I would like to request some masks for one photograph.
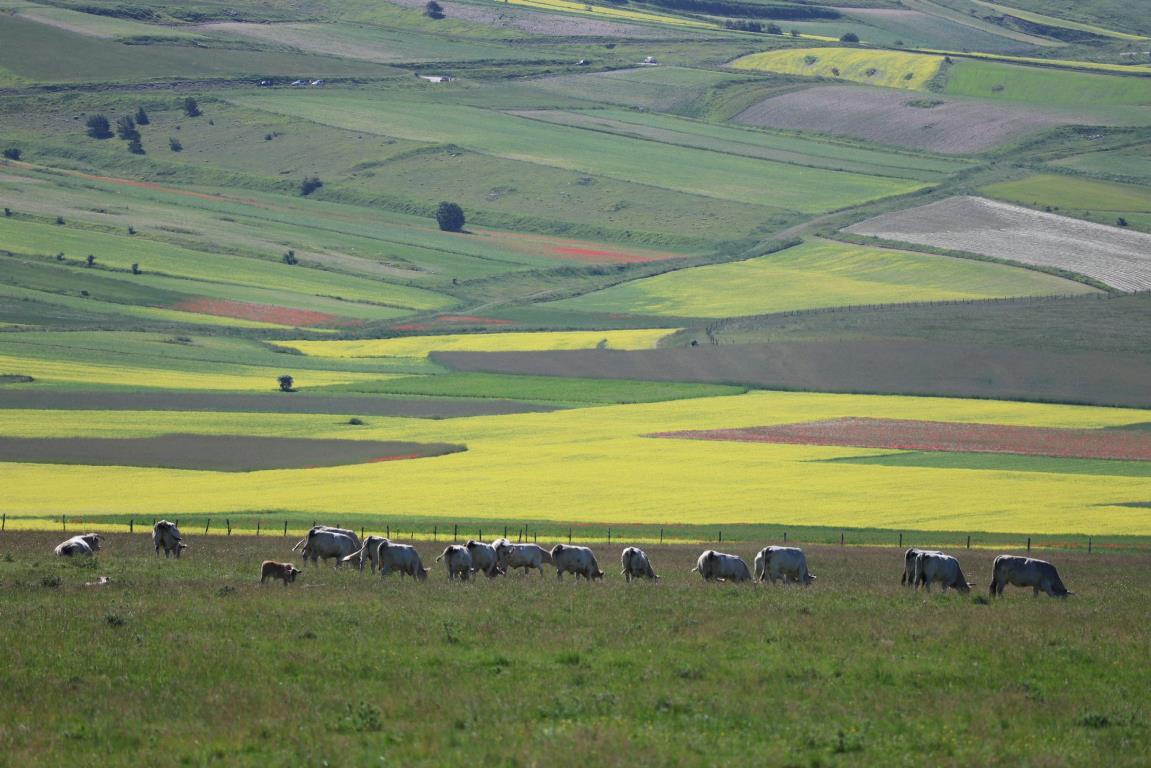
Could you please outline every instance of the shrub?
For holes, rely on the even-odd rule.
[[[435,19],[443,19],[445,16],[442,6],[435,0],[429,0],[425,6],[425,15],[430,18]]]
[[[860,39],[856,33],[852,32],[847,32],[841,36],[840,41],[846,43],[859,43]]]
[[[438,207],[436,213],[437,224],[442,231],[457,232],[462,231],[465,224],[465,216],[463,210],[458,204],[451,202],[441,202]]]
[[[323,186],[323,182],[316,176],[304,178],[300,183],[299,192],[300,196],[307,196]]]
[[[1123,217],[1121,216],[1116,219],[1116,225],[1119,227],[1129,227],[1128,221]]]
[[[13,213],[10,207],[5,207],[4,210],[4,216],[6,217],[10,217],[14,214]]]
[[[138,139],[140,134],[132,117],[126,115],[121,117],[117,120],[116,133],[119,138],[130,141],[134,139]]]
[[[48,588],[58,588],[61,584],[61,580],[58,576],[52,575],[42,576],[40,582],[42,586]]]
[[[284,392],[291,392],[295,390],[293,388],[294,382],[293,376],[284,374],[278,377],[277,379],[280,390]]]
[[[122,627],[126,622],[126,618],[116,613],[108,612],[105,617],[105,620],[108,625],[114,627]]]
[[[91,267],[95,265],[96,258],[93,254],[89,254],[86,258],[86,266]]]
[[[141,274],[140,266],[138,262],[131,264],[131,271],[133,275],[137,275]]]
[[[86,122],[87,136],[98,139],[106,139],[113,136],[107,117],[101,114],[96,114],[88,118]]]
[[[17,148],[8,148],[3,151],[3,156],[7,159],[17,161],[21,159],[22,151]]]
[[[766,31],[768,34],[779,35],[783,34],[782,28],[777,24],[773,23],[769,23],[766,28]]]
[[[283,263],[290,265],[294,265],[298,264],[298,259],[295,254],[293,250],[289,250],[284,253],[282,259]]]
[[[65,220],[63,216],[58,215],[55,220],[56,225],[63,225],[65,224]]]
[[[134,154],[141,155],[146,153],[138,136],[131,139],[128,146],[129,151]]]
[[[143,107],[142,106],[138,108],[135,117],[135,122],[139,125],[146,125],[150,124],[150,119]]]
[[[193,97],[188,97],[184,100],[183,107],[185,114],[189,117],[195,117],[200,116],[202,112],[199,107],[197,102]]]
[[[169,137],[169,144],[170,150],[174,152],[178,152],[182,151],[183,147],[181,142],[177,139],[173,137]]]
[[[365,425],[365,421],[358,417],[351,417],[347,423],[350,425],[359,426]]]

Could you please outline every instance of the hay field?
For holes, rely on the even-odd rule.
[[[923,90],[928,82],[937,74],[944,60],[942,56],[916,54],[881,50],[831,47],[778,50],[754,54],[737,59],[729,64],[733,69],[828,78],[906,90]]]
[[[1151,102],[1151,78],[1090,73],[974,60],[960,60],[950,69],[944,93],[948,95],[976,97],[992,101],[1082,108],[1088,105],[1098,107],[1113,105],[1145,105]]]
[[[757,393],[739,396],[440,421],[420,419],[374,419],[364,427],[347,427],[324,415],[228,414],[226,429],[218,415],[74,411],[66,423],[37,411],[0,412],[0,432],[11,435],[72,436],[121,434],[156,435],[174,431],[276,435],[307,430],[308,436],[465,444],[468,452],[419,461],[233,475],[156,469],[12,464],[5,466],[6,492],[0,506],[10,519],[68,514],[94,521],[102,515],[151,515],[156,508],[172,514],[221,514],[249,510],[284,509],[324,515],[385,515],[389,518],[458,516],[479,519],[545,519],[600,523],[770,523],[928,530],[1149,535],[1151,526],[1144,511],[1119,504],[1147,500],[1151,485],[1143,478],[986,471],[976,477],[968,470],[873,467],[834,463],[826,460],[874,454],[874,449],[733,444],[643,438],[652,432],[790,423],[848,416],[1086,428],[1114,426],[1147,421],[1146,411],[979,401],[777,393]],[[381,506],[380,488],[387,488],[387,501]]]
[[[746,261],[674,271],[554,303],[557,308],[605,312],[626,312],[645,315],[724,317],[850,305],[985,298],[1018,295],[1044,295],[1091,290],[1066,280],[1000,265],[819,240]]]
[[[971,196],[959,196],[914,208],[882,215],[848,227],[847,232],[948,249],[967,251],[998,258],[1066,270],[1088,276],[1120,290],[1129,291],[1151,289],[1151,235],[1096,224]]]
[[[1036,174],[1014,181],[997,183],[984,187],[980,190],[990,197],[1046,210],[1053,210],[1113,226],[1121,217],[1136,229],[1151,230],[1151,190],[1144,186],[1114,183],[1078,177],[1052,174]]]

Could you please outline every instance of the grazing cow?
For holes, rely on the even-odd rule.
[[[466,546],[462,545],[448,545],[444,550],[441,555],[436,558],[436,562],[445,561],[449,580],[453,580],[458,577],[461,581],[467,581],[472,570],[473,564],[472,558]]]
[[[754,562],[755,581],[760,582],[769,580],[773,583],[780,579],[784,582],[800,583],[807,587],[817,578],[809,572],[804,552],[798,548],[790,547],[768,546],[761,550],[757,555]]]
[[[343,559],[357,551],[357,543],[351,538],[344,534],[328,530],[321,530],[313,529],[307,536],[305,545],[301,553],[305,565],[310,558],[313,565],[317,565],[319,559],[327,560],[331,558],[336,558],[336,567],[340,567]]]
[[[506,571],[515,568],[523,568],[525,576],[531,568],[539,569],[541,576],[545,575],[541,564],[552,562],[551,553],[536,544],[513,544],[505,539],[500,539],[493,543],[496,549],[500,567]]]
[[[96,533],[89,533],[75,536],[59,544],[54,550],[57,556],[70,556],[79,555],[90,556],[102,549],[102,536]]]
[[[378,547],[379,570],[381,577],[385,577],[397,570],[401,575],[401,581],[404,575],[408,575],[421,581],[426,580],[428,572],[423,566],[418,553],[413,546],[394,543],[385,539]]]
[[[493,545],[469,539],[465,546],[471,556],[474,571],[483,573],[489,577],[493,578],[503,573],[499,568],[497,551]]]
[[[349,529],[345,529],[331,526],[318,525],[312,527],[307,533],[304,538],[292,547],[292,551],[296,551],[306,545],[309,536],[316,532],[324,531],[342,534],[352,539],[355,549],[361,549],[361,541],[355,532]]]
[[[630,582],[634,579],[643,578],[658,580],[659,578],[655,573],[645,552],[637,547],[627,547],[622,551],[621,556],[622,573],[625,577],[626,581]]]
[[[915,580],[915,569],[916,559],[920,553],[943,554],[937,551],[914,548],[908,548],[905,552],[904,558],[905,564],[904,570],[901,579],[901,584],[910,587],[914,586]]]
[[[187,549],[187,545],[182,542],[182,537],[179,530],[175,524],[166,520],[160,520],[154,525],[152,537],[156,552],[158,556],[162,547],[166,560],[173,551],[176,557],[180,558],[183,549]]]
[[[946,592],[949,588],[954,588],[965,594],[969,592],[972,584],[967,581],[956,558],[939,552],[922,552],[916,557],[914,582],[916,590],[921,585],[926,584],[927,591],[930,592],[932,583],[938,582],[942,583],[942,591]]]
[[[268,578],[277,579],[281,579],[285,587],[290,583],[295,581],[296,576],[303,572],[290,563],[283,563],[267,560],[262,563],[261,572],[261,584],[265,583]]]
[[[1001,596],[1006,585],[1011,584],[1022,587],[1033,587],[1033,596],[1037,596],[1041,590],[1053,597],[1065,597],[1073,593],[1067,590],[1060,578],[1055,567],[1046,561],[1017,556],[1001,555],[996,558],[993,565],[993,576],[990,587],[990,596]]]
[[[551,551],[551,560],[557,570],[557,579],[562,581],[562,575],[566,572],[574,573],[577,581],[581,575],[589,581],[598,579],[602,580],[604,574],[599,568],[595,557],[591,549],[585,547],[557,544]]]
[[[699,572],[702,577],[709,582],[715,580],[741,582],[751,580],[751,575],[745,562],[739,556],[717,552],[713,550],[706,550],[701,554],[693,571]]]
[[[365,560],[369,561],[371,571],[373,575],[378,567],[379,561],[378,553],[380,544],[388,539],[374,535],[364,538],[362,547],[356,552],[343,558],[341,562],[351,563],[357,567],[361,573],[364,567]]]

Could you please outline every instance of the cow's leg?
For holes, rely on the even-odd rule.
[[[1038,586],[1034,586],[1033,589],[1033,597],[1037,598],[1040,592],[1040,587]]]

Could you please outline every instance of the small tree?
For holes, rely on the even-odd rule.
[[[86,258],[86,267],[93,267],[97,258],[93,254],[89,254]]]
[[[4,210],[4,216],[6,217],[10,217],[14,214],[13,213],[10,207],[5,207]]]
[[[101,114],[97,114],[89,117],[86,122],[87,132],[87,136],[97,139],[106,139],[113,136],[109,122],[106,116]]]
[[[441,202],[438,207],[436,213],[436,219],[439,227],[442,231],[455,232],[462,231],[465,224],[465,216],[463,210],[458,204],[451,202]]]
[[[129,141],[139,138],[139,133],[132,117],[126,115],[118,118],[116,126],[116,134],[121,139]]]
[[[425,6],[425,15],[430,18],[435,19],[443,19],[445,16],[442,6],[435,0],[428,0]]]
[[[1129,225],[1128,221],[1123,217],[1118,217],[1115,224],[1119,227],[1128,227]]]
[[[291,392],[295,390],[293,388],[294,382],[293,376],[284,374],[277,378],[280,390],[284,392]]]
[[[295,254],[294,250],[287,250],[283,255],[282,260],[284,264],[290,265],[294,265],[298,264],[298,259]]]
[[[846,43],[860,43],[860,38],[856,33],[852,32],[848,32],[841,36],[840,41]]]
[[[8,148],[3,151],[3,157],[9,160],[18,161],[21,159],[22,151],[18,148]]]
[[[139,155],[145,154],[145,151],[143,147],[139,135],[130,140],[128,148],[131,153]]]
[[[65,224],[65,220],[63,216],[59,215],[58,215],[55,220],[56,225],[61,225],[61,226]]]
[[[767,34],[780,35],[783,33],[782,28],[777,24],[773,23],[769,23],[766,28]]]
[[[131,271],[133,275],[140,275],[141,271],[139,263],[138,262],[131,265]]]
[[[316,176],[306,177],[301,181],[299,192],[300,196],[307,196],[323,186],[323,182]]]
[[[138,108],[135,117],[135,122],[139,125],[146,125],[150,124],[150,119],[143,107],[142,106]]]
[[[189,117],[196,117],[201,115],[202,113],[196,100],[191,97],[187,97],[184,101],[183,107],[186,115]]]
[[[181,142],[177,139],[173,137],[169,137],[169,144],[170,150],[174,152],[178,152],[182,151],[183,147]]]

